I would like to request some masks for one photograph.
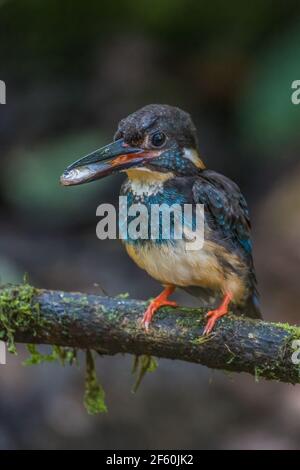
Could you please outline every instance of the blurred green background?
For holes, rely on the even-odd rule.
[[[67,189],[59,186],[59,177],[67,164],[111,140],[119,120],[147,103],[166,103],[179,106],[191,113],[197,126],[202,153],[208,166],[236,180],[248,199],[252,215],[255,255],[264,315],[269,320],[299,322],[300,220],[300,107],[291,103],[291,83],[300,77],[300,31],[299,2],[266,0],[254,2],[177,0],[72,1],[44,0],[0,0],[0,79],[7,83],[7,105],[0,105],[0,283],[21,281],[25,271],[35,285],[47,288],[107,292],[112,295],[128,291],[133,297],[145,299],[158,293],[160,287],[130,261],[118,241],[98,241],[95,234],[97,204],[116,201],[121,178],[114,177],[86,186]],[[300,448],[300,393],[298,387],[261,381],[257,384],[252,377],[213,372],[199,366],[162,360],[158,370],[147,377],[136,395],[131,395],[130,357],[99,358],[98,367],[107,395],[109,414],[89,417],[82,406],[83,372],[49,364],[26,369],[21,364],[25,352],[20,348],[19,357],[8,357],[8,365],[0,367],[0,448],[82,448],[131,449],[262,448],[283,449]],[[191,301],[180,293],[178,299],[183,303]]]

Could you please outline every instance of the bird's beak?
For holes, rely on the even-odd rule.
[[[78,185],[102,178],[119,171],[125,170],[152,158],[158,155],[158,152],[154,151],[149,151],[136,147],[131,147],[125,143],[123,139],[120,139],[100,149],[95,151],[71,164],[64,172],[60,179],[61,184],[65,186]]]

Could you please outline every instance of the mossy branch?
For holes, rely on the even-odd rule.
[[[219,321],[213,334],[203,338],[202,333],[205,322],[204,310],[183,308],[173,309],[165,308],[158,312],[148,333],[141,327],[140,320],[145,309],[145,302],[120,297],[112,298],[93,295],[36,289],[26,285],[3,287],[0,291],[0,330],[12,347],[13,341],[22,343],[47,344],[76,348],[95,350],[108,355],[127,353],[135,355],[146,355],[187,361],[201,364],[210,368],[238,372],[246,372],[258,377],[290,383],[300,383],[300,366],[292,362],[292,355],[295,351],[295,340],[300,340],[300,327],[253,320],[229,315]]]

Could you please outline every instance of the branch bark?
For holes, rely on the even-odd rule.
[[[47,344],[97,350],[108,355],[113,355],[118,353],[147,354],[163,358],[175,359],[202,364],[210,368],[238,372],[246,372],[259,377],[290,383],[300,383],[300,366],[292,362],[292,355],[295,350],[294,340],[300,340],[300,328],[294,326],[264,322],[241,317],[228,316],[219,321],[213,333],[208,337],[203,337],[202,333],[205,322],[203,309],[165,308],[158,312],[148,333],[139,324],[146,306],[145,302],[130,299],[102,297],[97,295],[46,290],[32,288],[32,295],[28,299],[24,296],[23,285],[0,288],[0,331],[7,331],[8,322],[12,329],[15,341],[24,343]],[[30,316],[24,306],[28,302]],[[26,314],[26,322],[22,320]]]

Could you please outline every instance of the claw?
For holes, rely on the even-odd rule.
[[[206,316],[208,320],[203,331],[203,335],[207,335],[210,334],[214,327],[218,319],[227,314],[228,312],[228,307],[232,299],[232,295],[230,293],[226,294],[221,305],[217,309],[207,312]]]
[[[153,300],[151,302],[146,311],[142,320],[142,324],[147,332],[148,330],[149,332],[149,326],[156,311],[162,307],[168,306],[171,307],[176,307],[178,306],[176,302],[168,300],[168,296],[172,294],[175,289],[173,286],[168,286],[170,287],[165,288],[163,292],[157,297]]]
[[[218,315],[218,313],[215,313],[215,316],[211,316],[207,322],[203,332],[203,335],[207,335],[210,334],[213,329],[215,324],[220,316],[222,316],[223,315]],[[211,313],[213,312],[208,312]]]

